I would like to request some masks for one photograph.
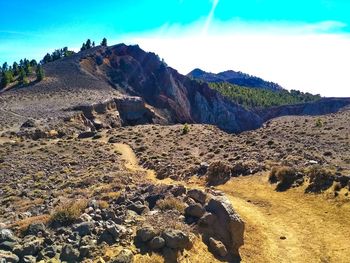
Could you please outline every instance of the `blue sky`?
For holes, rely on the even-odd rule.
[[[107,0],[101,1],[77,0],[45,1],[19,0],[19,1],[0,1],[1,18],[0,29],[0,63],[7,62],[11,63],[24,57],[40,59],[46,52],[65,46],[76,49],[88,38],[99,42],[105,36],[111,45],[119,42],[136,43],[147,50],[156,52],[181,73],[185,73],[196,66],[212,72],[228,69],[240,70],[278,82],[289,89],[294,88],[330,96],[350,96],[350,83],[344,75],[349,74],[343,68],[349,68],[350,54],[350,0],[296,0],[292,1],[262,0],[174,0],[159,1],[139,0]],[[338,90],[330,89],[333,80],[337,79]]]

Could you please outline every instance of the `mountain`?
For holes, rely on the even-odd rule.
[[[104,128],[143,124],[156,124],[197,123],[215,125],[224,131],[237,133],[258,128],[267,120],[281,115],[308,114],[310,111],[300,110],[300,107],[308,108],[309,103],[286,108],[282,107],[272,111],[256,111],[247,109],[235,102],[225,97],[205,83],[180,74],[174,69],[166,65],[156,54],[146,52],[136,45],[130,46],[123,44],[108,47],[101,46],[89,49],[44,65],[45,79],[39,82],[34,82],[22,88],[13,88],[0,94],[0,131],[17,132],[22,136],[28,136],[39,138],[48,134],[52,130],[56,130],[60,135],[89,131],[93,131]],[[328,103],[334,106],[324,109],[324,104],[314,103],[312,107],[312,114],[323,114],[337,111],[342,107],[350,103],[350,99],[334,99]]]
[[[186,75],[192,78],[202,80],[206,82],[228,82],[232,84],[247,87],[254,88],[258,88],[270,90],[275,91],[280,91],[284,89],[278,84],[273,82],[266,81],[258,77],[247,74],[242,72],[230,70],[218,73],[218,74],[206,72],[202,70],[197,68]]]
[[[216,125],[222,129],[231,132],[239,132],[256,128],[262,124],[261,119],[258,115],[245,109],[241,106],[230,101],[211,88],[205,83],[200,83],[180,74],[175,70],[163,63],[156,54],[145,52],[137,46],[129,46],[120,44],[110,47],[97,47],[45,64],[44,69],[46,78],[42,81],[20,89],[12,89],[1,94],[1,98],[5,103],[0,106],[0,121],[10,126],[20,126],[28,119],[40,120],[49,117],[51,122],[60,119],[68,119],[77,118],[89,126],[96,126],[96,123],[105,122],[105,125],[131,125],[149,123],[171,124],[176,123],[203,123]],[[108,121],[105,118],[106,112],[110,112]],[[75,117],[82,112],[83,116]],[[48,126],[46,120],[44,125]]]

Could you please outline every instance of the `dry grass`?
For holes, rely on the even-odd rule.
[[[176,210],[182,214],[183,214],[185,209],[185,205],[183,201],[179,199],[174,197],[170,197],[170,198],[163,199],[158,201],[157,204],[157,206],[162,212],[170,210]]]
[[[75,222],[79,217],[87,206],[87,200],[83,199],[75,201],[72,201],[56,209],[49,219],[50,225],[62,225],[64,226],[69,225]]]
[[[21,233],[25,232],[28,228],[30,224],[37,223],[42,223],[46,224],[49,222],[50,218],[50,216],[48,215],[39,215],[41,216],[36,216],[27,218],[16,222],[9,227],[12,228]]]

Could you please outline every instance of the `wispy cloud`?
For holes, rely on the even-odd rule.
[[[204,26],[202,30],[202,34],[205,35],[206,35],[210,26],[210,25],[212,22],[215,12],[216,9],[218,4],[219,4],[219,0],[212,0],[212,7],[208,16],[205,22]]]

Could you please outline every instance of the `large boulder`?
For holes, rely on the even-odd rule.
[[[72,246],[73,245],[67,244],[62,249],[62,251],[60,257],[61,261],[65,261],[70,263],[71,262],[77,262],[79,258],[79,251]]]
[[[228,251],[232,256],[238,256],[239,254],[238,250],[244,243],[244,230],[245,226],[243,220],[239,216],[234,210],[231,204],[227,198],[223,196],[217,196],[211,198],[206,206],[206,210],[215,216],[210,217],[211,224],[207,225],[201,226],[201,229],[208,238],[209,243],[209,237],[215,237],[215,239],[220,241],[224,244]]]
[[[192,189],[187,192],[187,196],[191,198],[195,201],[203,205],[205,204],[207,195],[206,194],[204,191],[197,189]]]
[[[136,236],[139,240],[143,242],[147,242],[149,241],[156,236],[156,234],[155,230],[151,227],[143,227],[139,229],[138,228],[136,235]]]
[[[165,243],[168,248],[177,249],[179,250],[184,249],[190,247],[191,243],[189,236],[185,233],[179,230],[167,229],[169,230],[165,230],[162,234],[162,237],[165,241]]]

